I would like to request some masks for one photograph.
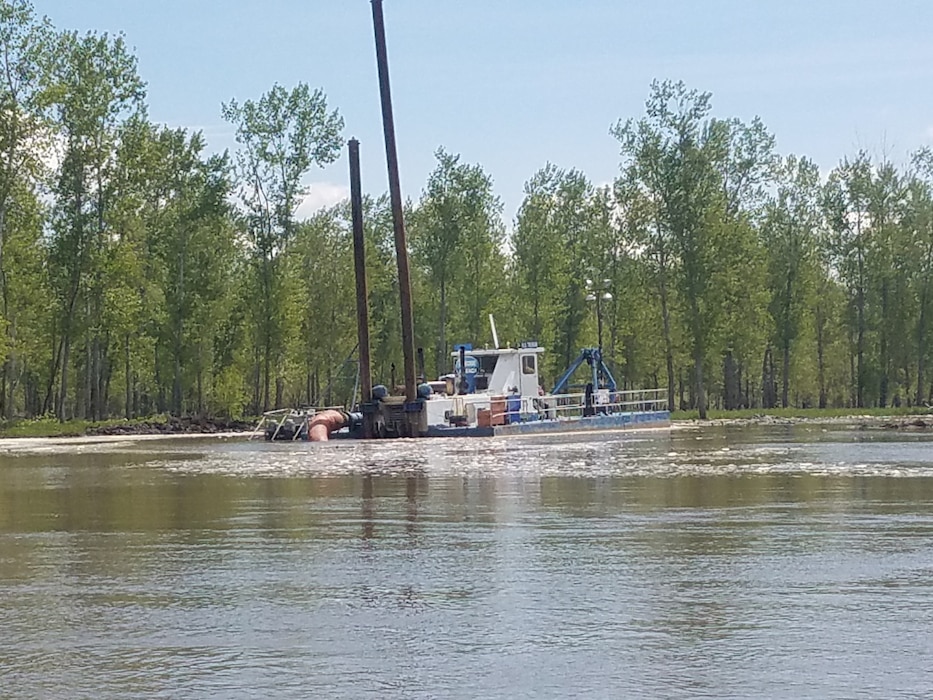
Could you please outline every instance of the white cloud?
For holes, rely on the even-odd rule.
[[[309,186],[309,192],[296,211],[296,219],[301,220],[309,217],[319,210],[335,205],[349,197],[349,189],[346,185],[329,182],[312,182]]]

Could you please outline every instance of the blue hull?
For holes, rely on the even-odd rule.
[[[594,431],[608,431],[670,427],[670,411],[646,411],[644,412],[629,412],[583,417],[571,417],[559,419],[547,419],[513,423],[500,426],[486,427],[428,427],[427,437],[484,437],[553,434]]]

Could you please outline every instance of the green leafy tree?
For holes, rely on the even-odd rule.
[[[299,226],[294,247],[291,252],[297,286],[294,297],[298,306],[293,312],[301,318],[300,333],[291,356],[296,367],[295,375],[304,377],[303,385],[293,386],[291,403],[334,403],[337,396],[343,404],[355,382],[355,366],[351,367],[346,361],[353,352],[357,337],[355,295],[355,287],[352,234],[349,204],[345,203],[320,211]]]
[[[26,186],[18,186],[11,193],[5,218],[6,234],[5,264],[9,273],[5,281],[6,333],[3,339],[6,353],[4,394],[6,418],[23,414],[31,416],[41,412],[40,397],[49,355],[49,317],[47,300],[50,295],[45,271],[47,251],[42,238],[45,212],[34,189]],[[16,397],[21,388],[22,397]]]
[[[779,165],[775,193],[766,208],[765,220],[761,229],[762,241],[768,254],[768,285],[770,300],[768,307],[774,330],[774,343],[781,353],[782,362],[781,405],[786,408],[789,404],[791,361],[793,347],[801,332],[812,292],[810,288],[822,218],[820,206],[822,192],[818,167],[808,159],[789,155]]]
[[[617,343],[621,344],[622,361],[624,366],[623,382],[633,388],[650,384],[657,388],[661,383],[662,363],[668,391],[668,403],[673,409],[675,398],[673,311],[671,281],[672,263],[663,228],[659,228],[657,212],[645,188],[640,185],[635,168],[630,168],[614,182],[612,197],[614,240],[602,246],[611,261],[610,272],[614,297],[611,303],[613,328],[609,356],[614,359],[618,355]]]
[[[647,123],[618,125],[613,133],[624,142],[623,153],[631,154],[620,177],[614,182],[615,202],[622,215],[621,240],[623,246],[633,251],[638,257],[644,280],[656,289],[663,341],[669,409],[675,409],[675,385],[672,289],[677,271],[673,240],[662,216],[662,208],[666,189],[659,168],[659,142]]]
[[[269,386],[275,373],[277,381],[275,403],[279,404],[283,379],[279,373],[288,341],[290,304],[285,294],[284,265],[280,261],[296,231],[295,212],[308,190],[301,182],[313,165],[322,166],[335,160],[342,145],[343,120],[336,110],[329,111],[324,93],[319,89],[312,92],[306,84],[300,83],[290,91],[277,84],[257,101],[247,100],[241,105],[235,99],[222,106],[222,116],[236,127],[236,138],[241,147],[236,156],[240,183],[240,199],[245,211],[245,225],[252,250],[258,293],[254,319],[257,355],[255,404],[267,411],[272,400]]]
[[[234,238],[227,198],[230,188],[228,159],[226,154],[207,157],[203,154],[205,144],[201,133],[190,134],[181,129],[153,128],[149,135],[152,153],[158,161],[150,169],[155,178],[150,184],[153,199],[157,204],[150,222],[150,248],[159,262],[161,295],[165,305],[165,316],[160,335],[166,342],[165,355],[171,358],[171,412],[175,415],[187,414],[186,404],[199,414],[203,413],[205,405],[205,387],[209,382],[212,363],[212,340],[216,327],[217,309],[228,292],[227,276],[231,272]]]
[[[555,222],[557,202],[556,194],[565,173],[552,164],[548,164],[525,183],[523,201],[516,217],[515,228],[511,238],[512,252],[512,267],[518,283],[518,297],[528,300],[527,317],[518,320],[530,332],[532,337],[542,342],[545,346],[554,347],[555,338],[551,323],[557,301],[558,280],[561,261],[567,252],[563,247],[561,233]]]
[[[66,33],[61,36],[57,49],[59,58],[55,68],[55,105],[64,148],[64,155],[54,190],[56,200],[52,243],[51,270],[59,308],[58,339],[50,380],[61,371],[56,413],[63,420],[67,415],[68,382],[71,348],[77,332],[84,334],[83,383],[77,385],[76,404],[78,415],[99,418],[104,414],[104,389],[107,360],[107,338],[101,322],[107,280],[104,274],[104,260],[110,244],[108,218],[116,197],[112,187],[117,137],[120,125],[143,108],[144,85],[136,73],[136,59],[128,50],[122,37],[112,38],[106,35]],[[52,386],[50,382],[46,402],[51,398]]]
[[[911,252],[902,245],[902,221],[904,186],[901,177],[892,163],[886,160],[872,169],[869,186],[868,214],[871,231],[868,263],[870,282],[874,296],[877,300],[877,314],[875,323],[878,337],[878,403],[882,408],[888,405],[891,379],[896,367],[903,367],[897,356],[903,354],[892,346],[891,338],[904,337],[907,333],[906,314],[909,307],[904,284],[906,277],[904,269]]]
[[[371,344],[372,368],[374,377],[391,378],[393,363],[401,368],[400,360],[402,353],[399,291],[395,251],[394,232],[390,201],[386,193],[377,198],[364,197],[363,206],[369,299],[371,318]]]
[[[547,346],[553,348],[553,353],[546,359],[545,370],[553,376],[574,361],[587,320],[586,279],[604,271],[605,264],[595,246],[597,210],[594,206],[594,188],[582,172],[575,170],[564,170],[549,164],[526,182],[525,193],[512,238],[514,260],[513,267],[521,289],[526,290],[533,301],[529,329]]]
[[[912,253],[907,269],[912,293],[916,301],[916,315],[913,336],[915,340],[916,390],[914,397],[915,404],[922,405],[929,401],[933,391],[926,384],[930,352],[929,345],[930,325],[933,320],[933,224],[933,150],[926,146],[912,155],[913,172],[908,180],[905,196],[904,228]]]
[[[31,210],[36,187],[45,173],[41,157],[48,149],[50,130],[47,97],[49,74],[48,54],[52,31],[48,21],[36,19],[32,5],[24,0],[0,0],[0,327],[3,331],[0,348],[0,417],[12,418],[14,389],[17,381],[18,348],[21,320],[16,317],[21,308],[13,302],[17,274],[26,274],[27,268],[21,268],[13,262],[19,252],[10,247],[38,245],[35,227],[16,228],[23,223],[23,209]],[[35,278],[28,274],[29,284],[35,284]]]
[[[825,188],[824,207],[829,227],[829,234],[826,239],[827,250],[830,262],[846,287],[854,314],[854,343],[852,381],[854,389],[854,405],[860,408],[865,406],[867,378],[866,353],[867,349],[869,277],[868,260],[871,243],[871,227],[870,208],[872,176],[870,158],[862,151],[854,160],[845,159],[830,175]]]
[[[484,323],[482,315],[488,308],[496,278],[502,279],[502,261],[494,262],[502,238],[501,203],[492,190],[492,180],[479,165],[461,164],[459,155],[449,154],[441,147],[435,154],[438,164],[431,174],[411,219],[412,251],[416,263],[423,271],[430,286],[437,291],[437,302],[432,314],[437,320],[435,343],[435,368],[439,373],[445,370],[449,351],[450,314],[449,295],[453,290],[460,334],[476,340],[479,333],[478,323]]]
[[[684,302],[693,360],[694,398],[702,418],[707,415],[704,365],[711,325],[709,317],[712,310],[708,303],[715,249],[710,233],[714,224],[723,217],[722,180],[714,166],[724,147],[710,121],[710,94],[687,89],[684,83],[653,82],[646,106],[646,116],[638,121],[619,122],[611,131],[620,142],[624,169],[633,168],[657,208],[658,223],[664,230],[665,252],[677,257],[678,268],[677,282]]]

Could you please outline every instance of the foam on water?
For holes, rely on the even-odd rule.
[[[325,443],[247,441],[244,436],[177,440],[113,440],[75,443],[23,444],[15,454],[91,453],[132,453],[140,464],[179,473],[224,474],[234,476],[335,476],[363,474],[450,476],[505,475],[596,477],[647,476],[665,478],[684,476],[773,475],[933,477],[933,435],[864,435],[841,429],[789,431],[783,426],[736,432],[710,427],[701,436],[692,431],[614,433],[564,436],[469,439],[441,438],[417,440],[367,441],[337,440]]]

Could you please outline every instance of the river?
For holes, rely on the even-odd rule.
[[[0,447],[0,698],[96,698],[929,698],[933,691],[933,435],[797,424],[788,426],[726,426],[575,437],[270,444],[235,438],[3,443]]]

